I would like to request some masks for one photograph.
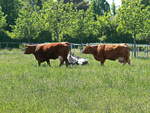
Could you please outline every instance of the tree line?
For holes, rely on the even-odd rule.
[[[150,43],[150,0],[122,0],[122,4],[118,9],[113,1],[111,5],[105,0],[93,0],[89,1],[79,0],[23,0],[0,0],[0,41],[8,41],[13,40],[31,42],[43,42],[48,41],[52,42],[57,41],[67,41],[75,43],[80,43],[103,42],[109,42],[116,43],[120,42],[129,43]]]

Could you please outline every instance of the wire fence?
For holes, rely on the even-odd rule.
[[[0,49],[13,49],[15,48],[22,49],[22,51],[25,47],[25,45],[30,44],[39,44],[37,43],[32,43],[16,42],[0,42]],[[139,57],[143,57],[147,58],[150,57],[150,45],[146,44],[136,44],[136,49],[135,47],[136,51],[136,56]],[[74,52],[76,50],[80,50],[80,51],[87,45],[92,45],[103,44],[105,43],[95,43],[81,44],[71,43],[71,48]],[[130,47],[131,55],[132,56],[134,56],[134,51],[133,47],[134,49],[134,44],[132,44],[128,43],[129,47]],[[0,51],[0,54],[3,54],[3,51]],[[117,43],[108,43],[111,44],[119,44]],[[107,43],[106,43],[104,44],[109,44]],[[15,54],[13,51],[12,54],[14,53]]]

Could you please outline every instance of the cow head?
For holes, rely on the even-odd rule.
[[[86,46],[82,51],[82,53],[87,54],[93,54],[94,53],[96,49],[93,49],[98,46]]]
[[[35,52],[36,46],[37,45],[26,45],[26,46],[24,54],[33,54]]]

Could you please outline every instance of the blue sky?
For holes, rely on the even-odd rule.
[[[121,0],[114,0],[114,1],[116,5],[116,6],[120,6],[121,4]],[[111,4],[113,0],[107,0],[109,4]]]

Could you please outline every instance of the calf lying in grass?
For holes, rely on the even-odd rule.
[[[69,53],[67,57],[69,64],[74,65],[83,65],[88,64],[88,60],[87,59],[76,56],[74,54],[70,53]]]

